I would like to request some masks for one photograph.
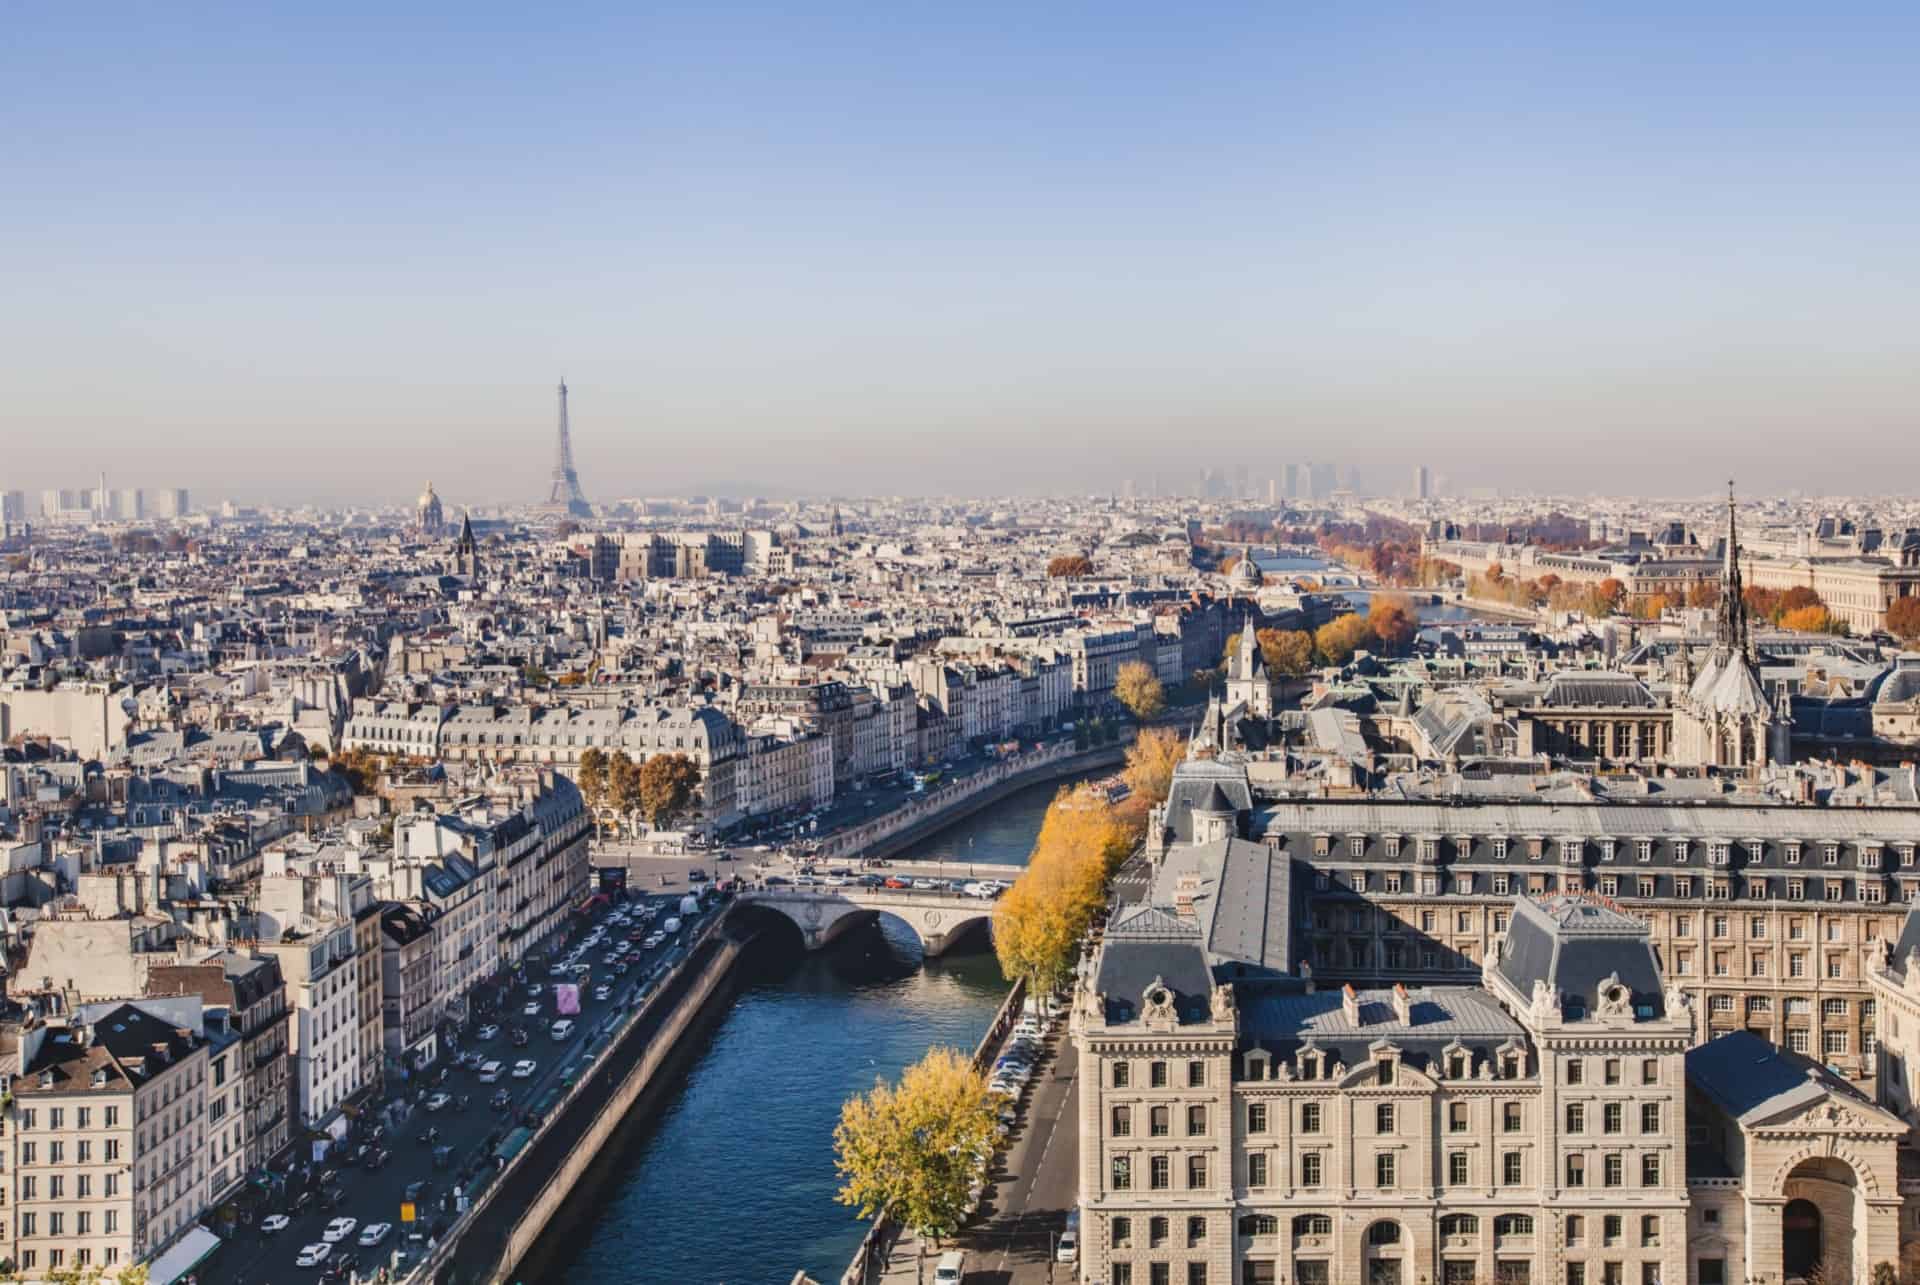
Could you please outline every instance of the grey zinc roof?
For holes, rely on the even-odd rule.
[[[1235,989],[1243,1038],[1284,1056],[1309,1042],[1354,1066],[1373,1042],[1386,1040],[1407,1052],[1434,1056],[1450,1043],[1459,1042],[1484,1055],[1510,1039],[1524,1038],[1524,1029],[1485,991],[1476,987],[1430,987],[1409,990],[1409,1023],[1399,1022],[1390,989],[1356,991],[1358,1024],[1347,1020],[1341,991],[1321,989],[1310,994],[1245,984]]]
[[[1631,674],[1608,672],[1566,672],[1554,674],[1542,698],[1542,704],[1551,707],[1570,707],[1651,708],[1657,705],[1651,693],[1639,679]]]
[[[1110,923],[1101,952],[1093,990],[1106,996],[1106,1016],[1109,1023],[1124,1023],[1138,1018],[1143,994],[1157,978],[1175,995],[1175,1006],[1183,1021],[1204,1019],[1208,1015],[1213,982],[1200,942],[1199,927],[1191,920],[1156,907],[1144,907]]]
[[[1779,1047],[1747,1031],[1735,1031],[1690,1050],[1685,1056],[1688,1083],[1704,1092],[1732,1117],[1744,1123],[1763,1121],[1787,1111],[1809,1106],[1831,1095],[1846,1099],[1850,1106],[1889,1128],[1900,1127],[1900,1120],[1868,1102],[1859,1091],[1807,1058]]]
[[[1207,844],[1178,847],[1168,851],[1147,900],[1154,906],[1169,911],[1176,905],[1183,877],[1199,881],[1192,895],[1194,911],[1192,922],[1212,965],[1237,964],[1285,972],[1293,961],[1291,861],[1287,854],[1260,843],[1231,839]]]
[[[1637,804],[1490,802],[1447,804],[1315,799],[1264,805],[1257,817],[1256,834],[1431,833],[1441,835],[1529,835],[1594,837],[1675,836],[1702,839],[1776,839],[1854,843],[1866,837],[1920,842],[1920,812],[1902,809],[1861,810],[1752,805],[1672,806]]]
[[[1535,981],[1545,982],[1562,993],[1562,1014],[1571,1020],[1597,1011],[1600,984],[1612,974],[1630,991],[1636,1012],[1656,1017],[1664,1013],[1663,985],[1646,930],[1638,921],[1589,899],[1565,895],[1540,902],[1519,899],[1495,969],[1513,985],[1523,1000],[1530,999]]]

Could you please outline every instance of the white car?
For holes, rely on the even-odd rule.
[[[574,1023],[567,1019],[561,1019],[553,1023],[550,1029],[551,1038],[557,1042],[566,1040],[571,1034],[574,1028]]]
[[[361,1247],[375,1247],[382,1243],[391,1233],[393,1229],[392,1224],[382,1222],[368,1225],[360,1234],[358,1242]]]
[[[452,1100],[450,1095],[444,1092],[435,1092],[425,1102],[425,1109],[430,1112],[438,1112],[450,1105]]]
[[[597,1001],[605,1001],[609,998],[610,992],[610,987],[606,985],[602,985],[595,988],[593,994],[593,998]]]
[[[542,1006],[537,1002],[530,1002],[523,1007],[523,1015],[530,1018],[535,1018],[541,1016],[542,1012]]]
[[[522,1079],[530,1078],[535,1074],[537,1063],[530,1059],[524,1059],[515,1063],[512,1072],[512,1077]]]
[[[331,1254],[332,1245],[328,1243],[314,1243],[303,1247],[297,1259],[297,1266],[305,1268],[317,1267],[323,1264]]]
[[[500,1028],[495,1024],[490,1023],[480,1027],[477,1033],[477,1038],[483,1041],[489,1041],[498,1036]]]
[[[339,1242],[351,1236],[358,1226],[357,1220],[350,1217],[339,1217],[330,1221],[323,1232],[323,1240],[330,1244]]]
[[[1056,1244],[1056,1262],[1071,1264],[1077,1262],[1077,1232],[1071,1227],[1062,1232]]]
[[[280,1232],[290,1225],[290,1218],[282,1214],[274,1214],[268,1216],[261,1221],[260,1228],[263,1234],[274,1234]]]
[[[504,1068],[501,1062],[493,1059],[484,1063],[479,1069],[478,1080],[482,1083],[495,1083],[500,1079]]]

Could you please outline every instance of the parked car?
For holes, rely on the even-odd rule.
[[[328,1243],[336,1243],[351,1236],[359,1225],[356,1219],[342,1216],[331,1220],[323,1231],[322,1239]]]
[[[502,1111],[508,1109],[511,1105],[511,1095],[508,1090],[503,1088],[495,1091],[490,1100],[490,1107],[496,1111]]]
[[[297,1267],[310,1268],[321,1266],[331,1254],[333,1246],[328,1243],[314,1243],[303,1247],[296,1261]]]
[[[370,1224],[361,1231],[358,1242],[362,1247],[374,1247],[382,1243],[393,1232],[393,1227],[391,1223],[380,1222]]]
[[[482,1041],[489,1041],[498,1036],[500,1029],[498,1025],[489,1023],[480,1027],[477,1033],[477,1038]]]

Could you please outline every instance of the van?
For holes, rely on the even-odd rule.
[[[1077,1262],[1077,1231],[1070,1227],[1061,1233],[1056,1243],[1056,1262],[1070,1264]]]
[[[955,1250],[944,1253],[937,1262],[933,1277],[934,1285],[961,1285],[965,1264],[964,1252]]]
[[[562,1019],[553,1023],[551,1030],[551,1036],[556,1041],[563,1041],[569,1037],[574,1027],[574,1023],[567,1019]]]
[[[489,1061],[484,1063],[479,1070],[478,1079],[480,1083],[496,1083],[501,1077],[504,1068],[499,1061]]]

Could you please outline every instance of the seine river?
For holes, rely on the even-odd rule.
[[[902,925],[885,918],[816,957],[799,956],[797,939],[774,938],[743,964],[741,991],[655,1114],[615,1138],[621,1166],[594,1192],[580,1191],[584,1218],[542,1240],[522,1270],[521,1280],[579,1285],[788,1285],[797,1269],[836,1282],[865,1231],[849,1210],[836,1204],[831,1139],[840,1103],[881,1075],[892,1076],[935,1044],[972,1049],[1007,990],[991,953],[955,953],[924,962],[916,939]],[[1024,864],[1055,785],[1032,787],[924,841],[901,857]]]

